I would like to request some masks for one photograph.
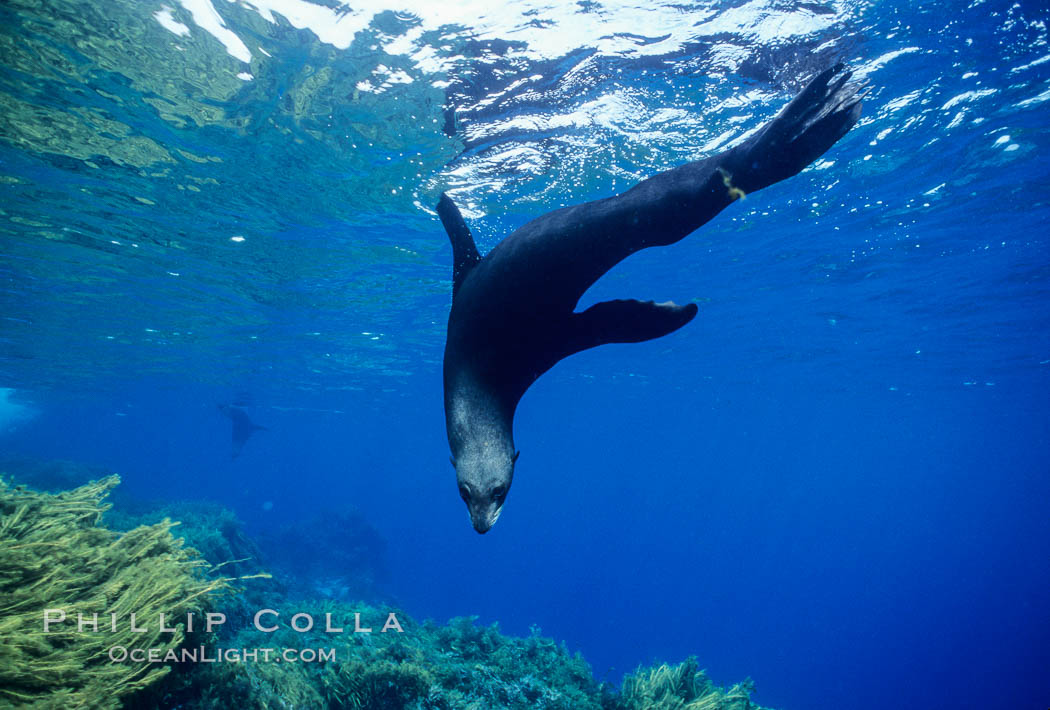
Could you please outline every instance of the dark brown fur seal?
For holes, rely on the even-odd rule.
[[[517,403],[532,383],[562,358],[605,343],[639,342],[667,335],[689,322],[697,314],[697,306],[624,300],[605,301],[578,313],[575,305],[591,285],[620,261],[642,248],[674,244],[707,222],[737,198],[799,173],[845,135],[859,118],[862,83],[847,83],[852,74],[840,64],[821,73],[769,123],[740,145],[712,158],[689,163],[656,175],[617,196],[552,211],[515,230],[482,259],[458,209],[444,193],[436,209],[454,247],[453,295],[444,358],[444,397],[447,433],[460,490],[475,530],[485,534],[497,520],[510,487],[518,454],[513,443],[512,423]]]

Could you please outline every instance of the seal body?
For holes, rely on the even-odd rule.
[[[698,306],[624,300],[604,301],[578,313],[575,304],[593,283],[624,258],[643,248],[673,244],[707,222],[734,200],[801,171],[842,137],[859,118],[862,85],[848,82],[850,73],[840,64],[818,75],[780,114],[742,144],[718,156],[690,163],[650,177],[621,195],[552,211],[520,227],[482,259],[461,214],[445,193],[436,208],[454,248],[453,293],[444,357],[444,398],[447,434],[460,490],[475,529],[484,534],[497,520],[512,482],[517,455],[512,428],[515,407],[532,382],[566,356],[605,343],[641,342],[671,333],[695,318]]]
[[[238,406],[230,404],[218,404],[218,409],[231,420],[232,427],[231,434],[231,459],[237,459],[245,444],[255,431],[266,430],[266,427],[257,425],[252,422],[245,411]]]

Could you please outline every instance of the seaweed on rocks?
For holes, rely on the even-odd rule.
[[[172,535],[170,519],[118,533],[99,524],[108,506],[103,499],[120,481],[115,475],[54,495],[0,482],[0,638],[0,700],[14,706],[120,708],[121,699],[160,680],[169,670],[164,664],[110,662],[107,650],[116,647],[156,648],[161,655],[180,646],[186,638],[184,623],[175,623],[171,631],[162,630],[159,623],[146,623],[144,632],[133,631],[127,620],[133,612],[141,619],[158,620],[163,613],[171,621],[213,605],[216,596],[232,589],[228,577],[208,577],[209,565]]]

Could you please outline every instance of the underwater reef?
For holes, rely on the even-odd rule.
[[[104,524],[113,529],[123,531],[169,519],[178,521],[177,535],[183,539],[185,545],[196,550],[201,557],[213,565],[222,565],[224,574],[228,576],[242,576],[256,574],[264,571],[261,564],[263,555],[255,541],[246,535],[238,518],[233,512],[218,504],[204,501],[179,501],[175,502],[153,503],[134,502],[109,509],[103,519]]]
[[[272,710],[751,710],[751,681],[724,690],[712,684],[693,657],[679,664],[642,668],[627,676],[620,687],[597,681],[584,658],[535,630],[525,638],[504,635],[496,625],[479,625],[475,617],[456,618],[445,624],[415,620],[406,612],[375,597],[351,599],[326,596],[323,588],[293,576],[324,572],[308,554],[294,567],[278,553],[277,579],[269,579],[268,545],[257,546],[232,512],[214,503],[167,501],[157,504],[129,501],[126,510],[111,510],[104,500],[120,479],[114,474],[67,492],[45,493],[0,482],[0,707],[217,710],[234,707]],[[163,633],[147,622],[148,633],[133,633],[122,623],[114,633],[76,633],[75,613],[98,614],[103,627],[112,613],[154,620],[161,611],[174,620],[205,610],[225,614],[225,622],[206,632],[203,628]],[[369,525],[353,517],[329,521],[343,534],[353,530],[341,559],[368,581],[375,572],[373,554],[386,544]],[[225,662],[112,663],[108,653],[111,647],[201,650],[214,659],[226,653]],[[71,618],[43,634],[43,609],[68,609]],[[278,530],[274,540],[293,542],[300,551],[311,544],[302,530]]]
[[[294,597],[354,600],[374,600],[382,597],[381,582],[386,579],[386,541],[357,509],[347,508],[339,510],[323,510],[308,518],[261,532],[257,539],[267,564]]]
[[[173,674],[127,707],[131,708],[172,707],[202,710],[238,707],[284,710],[294,708],[348,710],[761,710],[749,701],[753,686],[749,680],[724,690],[712,684],[693,657],[676,666],[662,665],[637,671],[625,679],[622,689],[595,680],[584,658],[536,631],[525,639],[500,634],[497,625],[479,626],[473,617],[453,619],[445,625],[415,621],[402,611],[333,601],[312,604],[295,604],[296,613],[307,614],[318,622],[310,632],[300,633],[283,622],[278,630],[266,635],[254,628],[244,628],[221,641],[221,646],[237,649],[330,649],[333,658],[317,663],[257,662],[198,664]],[[374,629],[370,634],[328,633],[323,630],[325,614],[350,629],[356,613]],[[379,633],[379,622],[396,612],[404,633]]]
[[[104,478],[114,473],[108,469],[79,462],[62,459],[54,459],[44,460],[33,457],[0,453],[0,474],[6,479],[39,491],[58,493],[82,486],[90,482]],[[106,499],[112,502],[120,498],[120,490],[116,489],[109,492]]]
[[[133,632],[125,620],[133,613],[144,619],[158,619],[162,613],[172,620],[203,609],[230,586],[227,578],[207,578],[208,564],[171,534],[171,520],[118,533],[98,524],[108,506],[103,499],[119,482],[118,476],[110,476],[67,492],[50,494],[0,482],[0,639],[0,707],[120,708],[123,698],[158,681],[170,671],[166,665],[111,663],[106,651],[113,646],[154,648],[166,651],[181,646],[186,634],[181,623],[162,633],[159,624],[146,625],[146,632]],[[106,629],[111,613],[123,621],[111,632],[78,632],[74,619],[56,620],[78,614]],[[45,610],[52,610],[53,627],[45,631]]]
[[[274,597],[304,599],[378,600],[384,597],[379,584],[386,576],[386,542],[357,510],[324,511],[296,522],[263,529],[249,536],[235,513],[216,503],[204,501],[174,501],[154,502],[123,500],[106,514],[104,524],[118,530],[127,530],[139,525],[155,523],[165,518],[179,521],[178,534],[207,561],[222,568],[224,575],[244,578],[265,573],[269,577],[265,582],[245,581],[240,597],[264,608]]]

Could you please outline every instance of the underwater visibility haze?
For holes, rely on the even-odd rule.
[[[404,633],[460,652],[466,642],[535,658],[552,651],[532,629],[583,655],[595,679],[617,685],[637,667],[695,659],[718,686],[753,678],[753,702],[775,708],[1048,707],[1050,687],[1050,11],[1043,2],[817,1],[417,3],[286,0],[7,0],[0,15],[0,474],[31,487],[62,490],[102,480],[67,500],[92,510],[121,475],[109,527],[132,530],[146,507],[185,522],[186,539],[208,557],[211,527],[224,535],[218,557],[248,559],[261,547],[276,576],[267,588],[254,567],[232,568],[253,604],[303,598],[390,605],[417,619],[472,617],[522,641],[414,622]],[[781,109],[812,77],[841,60],[869,87],[858,124],[805,172],[739,200],[681,243],[632,255],[593,286],[579,307],[621,297],[698,304],[699,316],[678,332],[646,343],[607,345],[566,358],[528,390],[516,413],[516,480],[498,525],[482,538],[471,529],[450,468],[442,407],[441,363],[452,290],[452,251],[434,208],[444,191],[459,205],[483,255],[522,224],[560,207],[611,196],[658,172],[737,146]],[[481,666],[428,669],[423,640],[412,657],[382,657],[403,695],[385,707],[467,707],[469,694],[434,695]],[[231,593],[223,580],[190,580],[188,552],[170,552],[163,573],[175,589]],[[185,708],[209,693],[200,675],[173,694]],[[359,697],[350,669],[324,692]],[[518,685],[534,707],[585,707],[580,700],[560,704]],[[315,707],[311,702],[273,682],[286,707]],[[174,544],[156,527],[144,529],[158,551]],[[117,571],[128,560],[115,545],[104,558]],[[34,498],[23,510],[54,510],[51,498]],[[493,694],[480,707],[519,707]]]

